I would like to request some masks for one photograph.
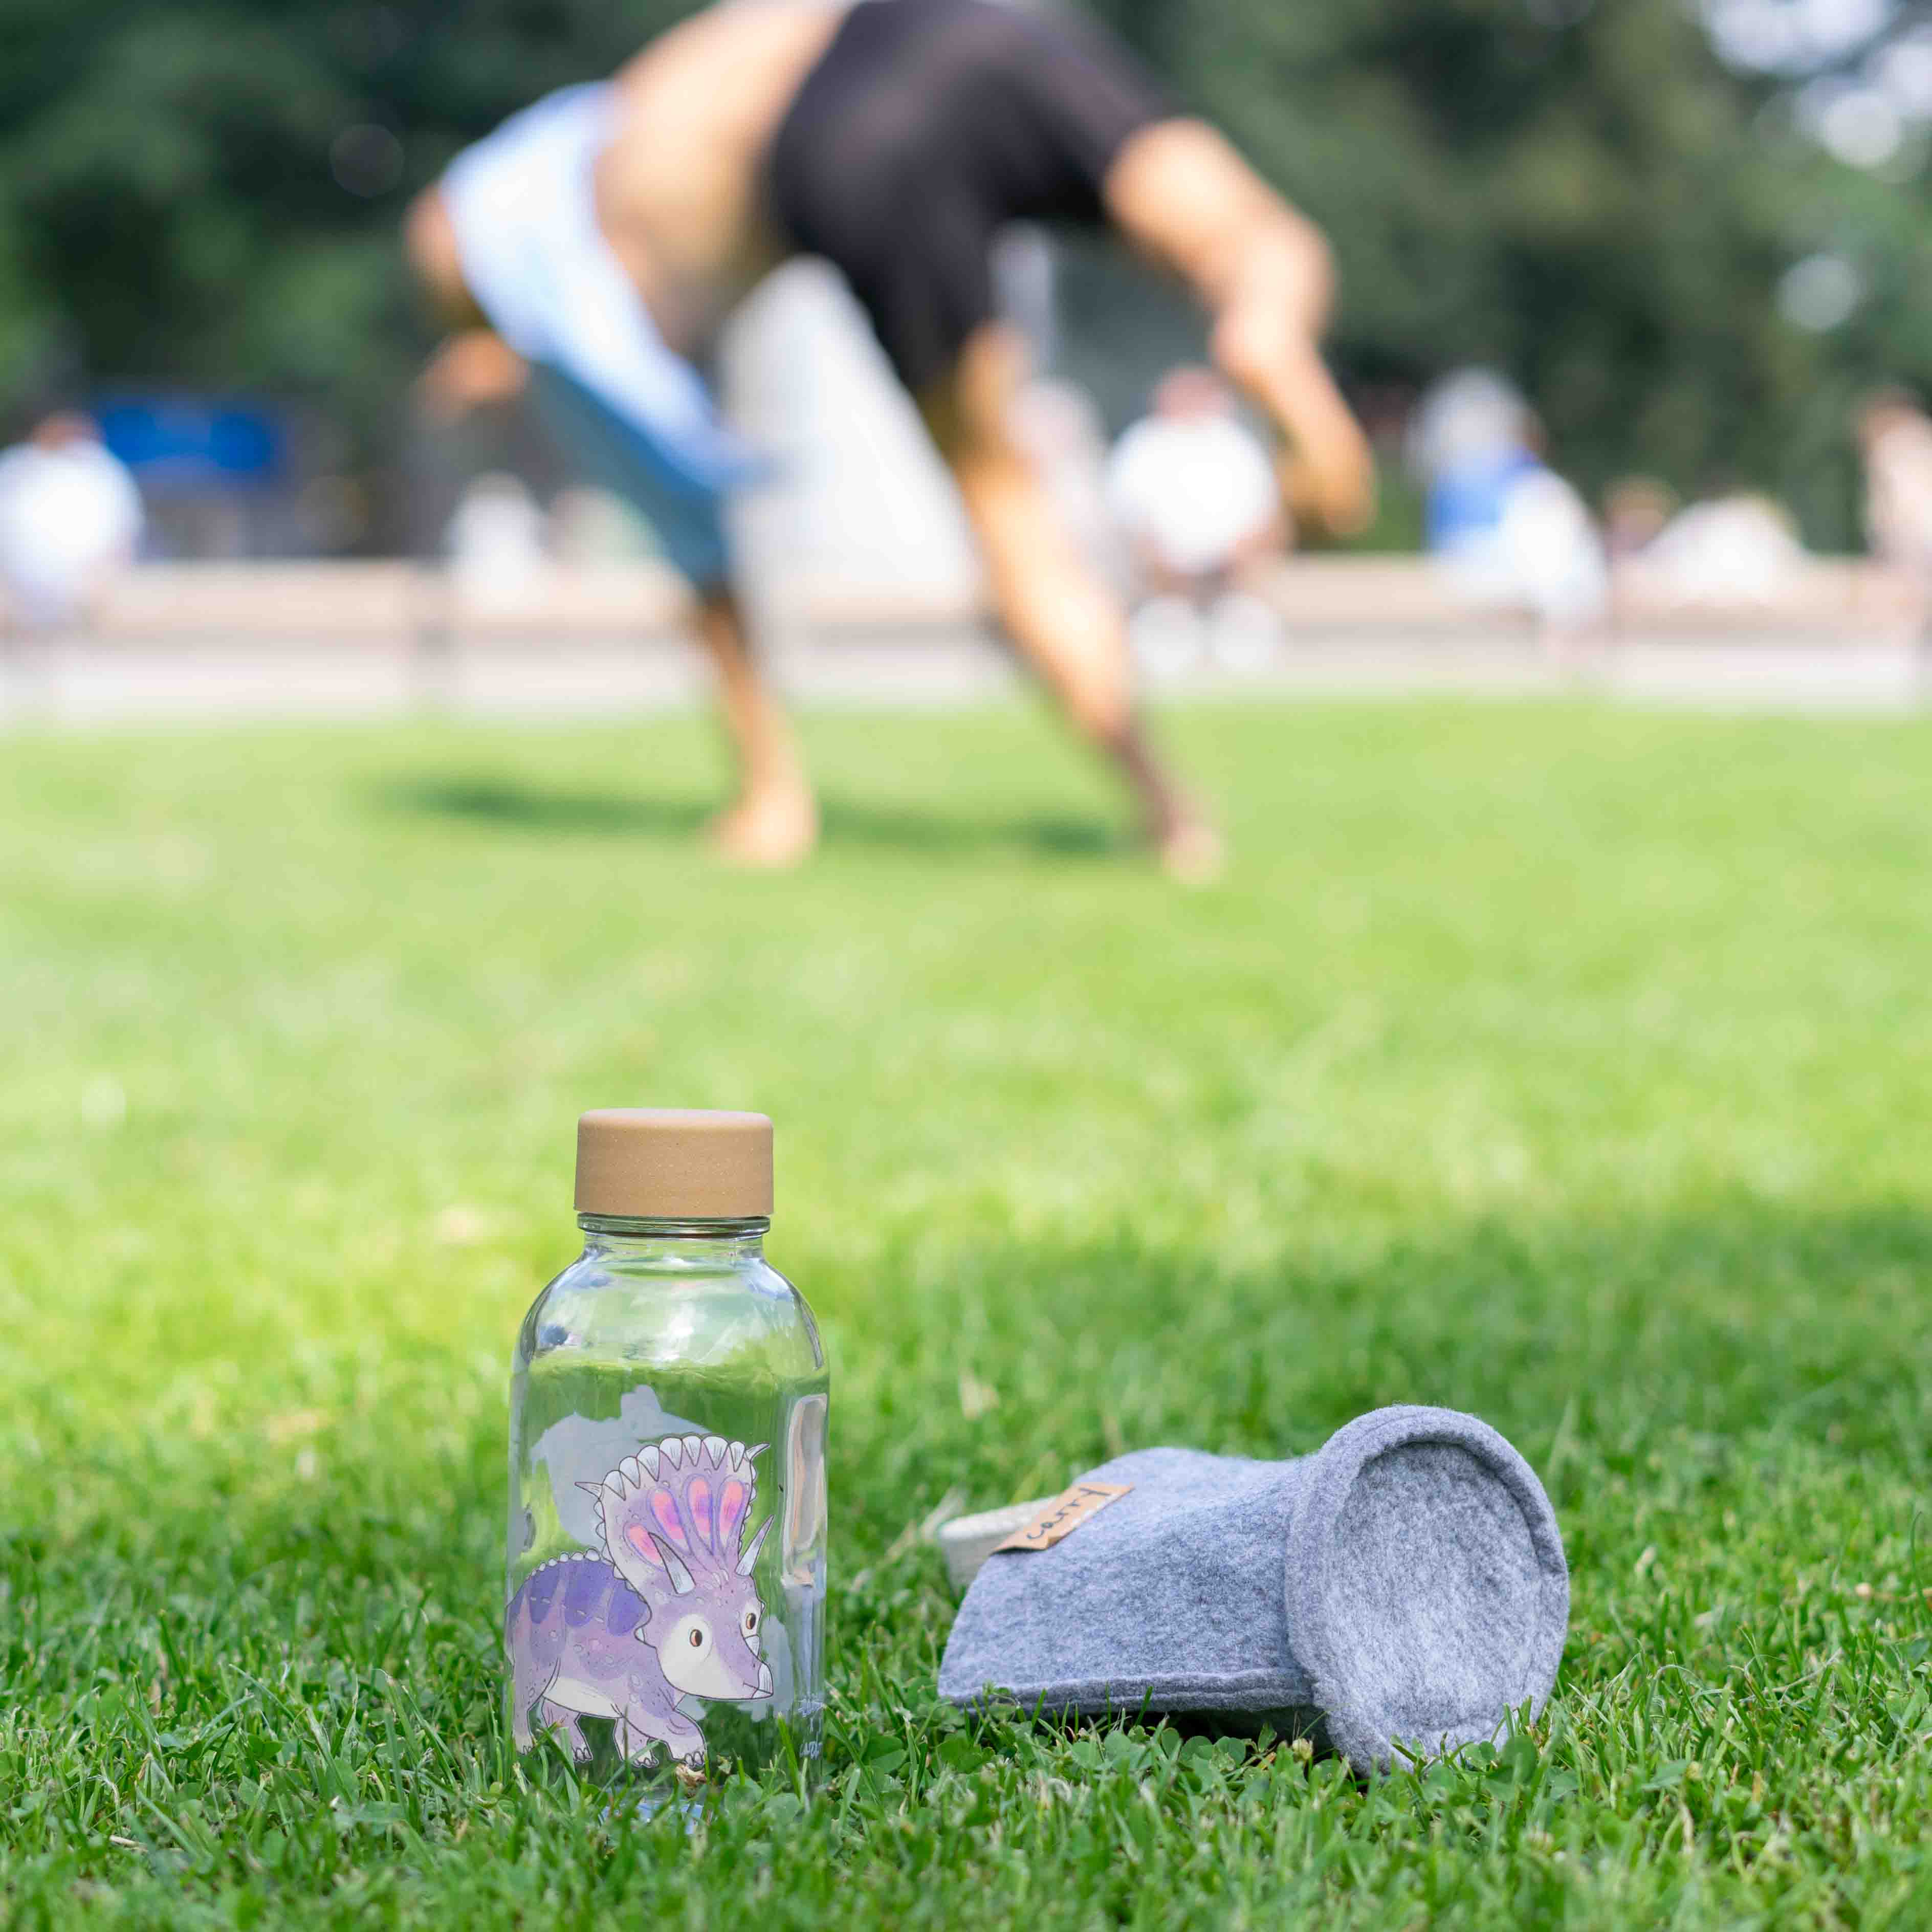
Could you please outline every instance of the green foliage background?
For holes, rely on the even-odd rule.
[[[1501,364],[1528,387],[1566,466],[1589,487],[1632,468],[1662,474],[1685,491],[1750,482],[1790,500],[1817,544],[1854,541],[1856,494],[1844,413],[1859,388],[1885,376],[1932,381],[1932,348],[1910,302],[1932,268],[1923,186],[1903,170],[1881,181],[1826,160],[1802,139],[1768,84],[1724,69],[1684,0],[1105,0],[1099,10],[1334,235],[1346,277],[1335,353],[1351,380],[1413,382],[1469,358]],[[124,380],[270,391],[314,400],[351,429],[365,464],[379,470],[392,454],[395,398],[424,345],[393,246],[400,206],[461,144],[549,87],[605,72],[688,7],[663,0],[128,0],[80,8],[62,0],[0,0],[0,404],[19,412],[53,386]],[[1778,317],[1773,291],[1785,267],[1820,247],[1852,259],[1870,291],[1858,315],[1828,338],[1805,336]],[[399,137],[404,162],[392,186],[369,196],[340,185],[328,152],[343,129],[373,122]]]

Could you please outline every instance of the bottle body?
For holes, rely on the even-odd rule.
[[[764,1259],[762,1220],[684,1224],[585,1216],[585,1252],[542,1291],[520,1330],[513,1370],[506,1637],[511,1733],[520,1751],[560,1748],[590,1774],[638,1786],[645,1800],[691,1794],[735,1768],[808,1788],[817,1778],[822,1718],[826,1520],[824,1460],[829,1380],[814,1323],[801,1296]]]

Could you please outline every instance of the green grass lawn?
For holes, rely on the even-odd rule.
[[[386,728],[8,738],[0,785],[0,1921],[40,1924],[794,1926],[1932,1925],[1932,1562],[1922,1519],[1932,1422],[1932,729],[1912,722],[1732,721],[1564,706],[1325,706],[1183,714],[1172,729],[1234,835],[1227,883],[1188,896],[1136,860],[1102,785],[1033,714],[819,718],[808,732],[829,801],[824,853],[794,878],[722,872],[692,839],[720,783],[710,738],[688,721],[601,729]],[[818,1311],[834,1369],[832,1706],[823,1801],[732,1785],[700,1831],[614,1822],[596,1796],[507,1763],[498,1686],[507,1356],[524,1308],[574,1249],[568,1164],[580,1108],[650,1102],[764,1108],[779,1122],[779,1204],[770,1250]],[[1154,1732],[968,1724],[934,1700],[951,1602],[916,1525],[956,1485],[974,1507],[1046,1492],[1124,1447],[1296,1454],[1366,1407],[1401,1400],[1475,1410],[1524,1450],[1558,1504],[1574,1577],[1571,1636],[1557,1693],[1538,1730],[1458,1764],[1364,1784],[1294,1750]]]

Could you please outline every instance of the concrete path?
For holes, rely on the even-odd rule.
[[[14,643],[0,658],[0,724],[30,727],[124,721],[376,717],[427,710],[496,717],[580,716],[688,708],[704,701],[706,682],[696,654],[676,637],[490,640],[438,652],[397,638],[255,640],[224,637]],[[1621,701],[1810,712],[1903,712],[1932,696],[1932,664],[1900,644],[1730,638],[1634,641],[1558,662],[1524,638],[1412,635],[1390,632],[1297,640],[1264,668],[1236,674],[1208,667],[1149,684],[1156,698],[1274,699],[1450,694],[1486,699],[1586,694]],[[796,643],[775,654],[775,670],[796,700],[808,704],[945,706],[996,700],[1017,692],[1020,682],[998,648],[968,626],[956,626],[909,634]]]

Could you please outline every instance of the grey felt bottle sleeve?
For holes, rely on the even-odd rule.
[[[941,1695],[962,1706],[991,1698],[1071,1714],[1267,1714],[1309,1724],[1360,1772],[1496,1736],[1523,1704],[1540,1712],[1553,1684],[1567,1632],[1569,1581],[1558,1528],[1540,1483],[1510,1443],[1479,1419],[1448,1410],[1406,1406],[1376,1410],[1343,1426],[1312,1456],[1274,1463],[1160,1448],[1116,1458],[1082,1479],[1132,1486],[1049,1550],[994,1552],[979,1570],[960,1608],[939,1672]]]

